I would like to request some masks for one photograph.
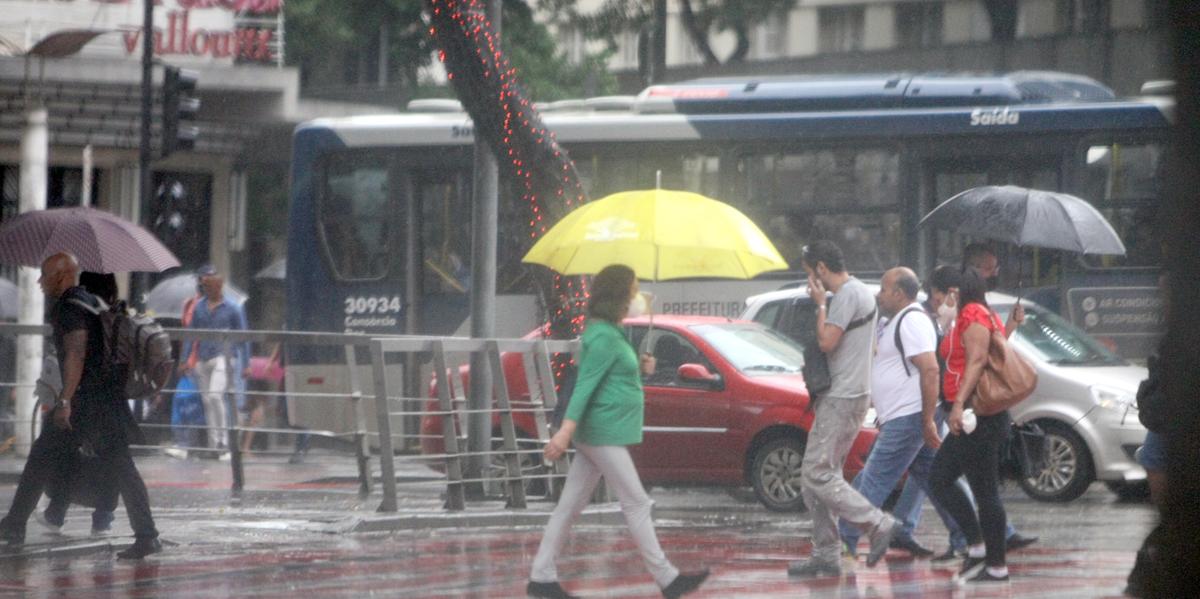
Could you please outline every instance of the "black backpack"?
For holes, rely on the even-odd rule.
[[[165,386],[174,369],[174,362],[169,337],[160,324],[148,315],[130,310],[122,300],[110,307],[97,297],[99,305],[94,306],[78,299],[68,300],[100,318],[104,337],[105,359],[107,364],[124,367],[126,378],[123,388],[125,397],[131,399],[141,399],[156,393]]]
[[[903,320],[909,313],[916,312],[920,312],[926,315],[930,320],[933,325],[937,341],[940,341],[940,336],[937,336],[939,329],[936,319],[922,308],[911,308],[903,311],[898,315],[894,331],[894,342],[900,354],[902,363],[905,370],[906,376],[911,376],[908,357],[905,351],[901,337],[901,325]],[[939,373],[945,367],[938,356],[939,366]],[[935,357],[937,354],[937,344],[935,341]],[[940,376],[939,378],[939,387],[940,385]]]

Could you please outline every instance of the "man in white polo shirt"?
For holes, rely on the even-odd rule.
[[[884,274],[877,299],[881,316],[876,332],[876,348],[871,373],[871,398],[875,408],[880,430],[865,466],[854,482],[855,488],[875,506],[881,506],[906,472],[925,490],[934,452],[941,445],[934,419],[939,393],[939,368],[936,358],[937,331],[932,320],[917,300],[920,282],[911,269],[897,266]],[[841,536],[850,552],[855,553],[859,537],[858,528],[842,520],[839,527]],[[929,556],[933,553],[914,543],[914,547],[902,547],[917,556]]]

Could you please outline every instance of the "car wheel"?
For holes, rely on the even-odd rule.
[[[517,440],[519,463],[522,474],[526,497],[543,496],[547,495],[547,480],[544,476],[549,473],[541,458],[536,452],[541,449],[541,445],[535,440],[519,436]],[[490,496],[508,497],[508,482],[503,480],[507,475],[507,468],[504,454],[494,453],[489,456],[487,482],[485,486],[485,493]],[[503,451],[503,442],[495,439],[492,443],[492,452]]]
[[[751,472],[751,480],[754,491],[759,501],[772,511],[803,511],[805,508],[800,490],[801,470],[805,447],[802,441],[795,437],[778,437],[761,446],[755,455]]]
[[[1117,496],[1119,500],[1136,502],[1148,500],[1150,496],[1149,482],[1143,480],[1131,482],[1121,481],[1104,481],[1107,488]]]
[[[1084,493],[1093,481],[1092,457],[1082,438],[1069,427],[1059,423],[1042,423],[1045,434],[1044,442],[1040,456],[1031,466],[1031,476],[1020,478],[1020,486],[1033,499],[1049,502],[1067,502],[1075,499]]]

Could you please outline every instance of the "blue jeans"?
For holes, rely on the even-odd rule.
[[[918,413],[892,419],[882,424],[863,470],[857,475],[852,484],[873,506],[881,507],[896,486],[905,472],[909,473],[909,481],[923,489],[927,489],[929,475],[935,452],[926,446],[923,435],[922,414]],[[859,528],[842,519],[839,523],[839,532],[843,541],[851,548],[856,547],[860,536]]]
[[[903,527],[896,537],[911,539],[920,522],[924,500],[928,492],[927,477],[923,484],[916,484],[911,476],[906,483],[900,497],[893,508],[893,514]],[[931,497],[931,503],[949,533],[949,543],[951,548],[958,551],[965,551],[967,544],[965,534],[945,509]],[[949,412],[939,407],[935,412],[935,421],[939,428],[940,435],[944,438],[948,433],[947,421]],[[965,493],[972,505],[975,505],[974,497],[965,480],[961,479],[956,483]],[[1017,533],[1011,522],[1007,522],[1005,535],[1008,539]],[[927,447],[922,453],[929,453],[931,457],[937,453]]]

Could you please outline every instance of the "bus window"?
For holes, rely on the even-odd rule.
[[[389,239],[390,199],[389,170],[385,159],[379,156],[363,155],[342,155],[329,158],[324,167],[324,185],[318,205],[319,236],[334,276],[340,280],[357,281],[381,279],[387,274],[391,255]]]
[[[1094,267],[1125,266],[1159,266],[1162,262],[1161,236],[1156,235],[1161,170],[1164,156],[1162,146],[1158,144],[1113,144],[1091,146],[1086,150],[1082,196],[1093,203],[1109,221],[1125,243],[1127,254],[1123,257],[1101,256],[1088,256],[1084,259],[1088,265]]]
[[[744,180],[747,200],[741,208],[763,228],[788,263],[798,268],[799,249],[806,243],[819,239],[828,239],[838,244],[845,254],[847,269],[857,272],[881,272],[899,263],[902,232],[900,224],[899,154],[889,149],[863,148],[841,148],[781,152],[740,156],[737,168]]]

